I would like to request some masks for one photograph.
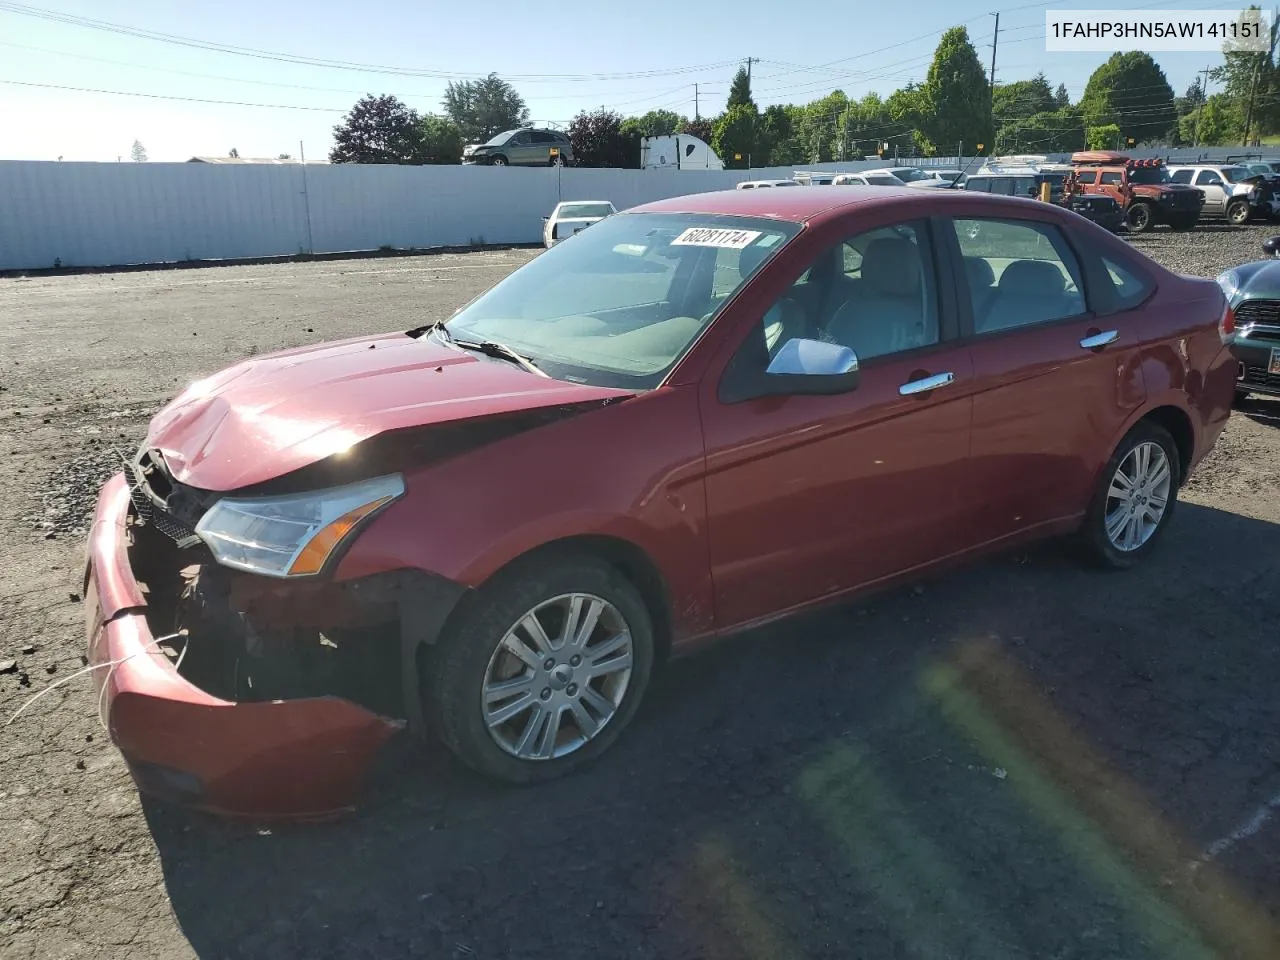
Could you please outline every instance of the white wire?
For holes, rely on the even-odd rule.
[[[157,650],[141,650],[122,658],[84,667],[48,685],[28,698],[6,722],[5,727],[10,725],[33,704],[50,692],[78,677],[98,669],[115,667],[139,655],[165,655]],[[185,635],[185,630],[159,638],[153,641],[157,644]],[[100,692],[99,707],[99,718],[101,723],[102,696]],[[108,674],[107,683],[112,675]],[[104,682],[104,690],[108,684]],[[186,649],[184,645],[183,655]]]

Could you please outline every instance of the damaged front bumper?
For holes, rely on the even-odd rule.
[[[406,724],[338,695],[271,698],[270,692],[252,702],[215,695],[183,676],[173,656],[158,641],[156,586],[136,574],[130,559],[130,498],[124,476],[116,476],[101,491],[90,535],[85,583],[88,655],[95,674],[101,716],[141,790],[209,812],[263,819],[324,819],[352,810],[380,747]],[[184,658],[199,638],[187,637]]]

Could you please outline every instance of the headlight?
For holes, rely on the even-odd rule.
[[[1229,303],[1239,291],[1240,287],[1239,282],[1239,276],[1234,269],[1229,269],[1219,274],[1216,278],[1216,280]]]
[[[336,488],[289,495],[220,499],[200,520],[195,530],[221,565],[281,579],[319,574],[338,548],[368,516],[403,495],[405,488],[401,475],[388,475]]]

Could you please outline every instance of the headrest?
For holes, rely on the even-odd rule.
[[[1052,296],[1062,294],[1065,289],[1065,279],[1061,271],[1055,264],[1040,260],[1019,260],[1009,264],[1002,273],[999,282],[999,288],[1002,293],[1010,293],[1021,297]]]
[[[983,257],[964,257],[964,264],[969,284],[973,288],[986,288],[991,286],[995,281],[994,271],[989,261]]]
[[[861,275],[874,289],[883,294],[895,296],[907,296],[915,294],[919,288],[921,269],[920,255],[915,243],[905,238],[887,237],[873,240],[864,253],[861,268]]]

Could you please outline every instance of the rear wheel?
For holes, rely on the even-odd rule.
[[[1123,439],[1099,475],[1099,481],[1080,533],[1088,557],[1102,566],[1119,569],[1132,567],[1151,550],[1166,527],[1174,511],[1181,482],[1181,462],[1177,445],[1168,431],[1154,423],[1143,421],[1136,425]]]
[[[654,658],[654,634],[648,610],[636,587],[613,567],[589,555],[566,555],[517,564],[495,576],[446,629],[425,665],[424,688],[442,740],[462,761],[485,775],[520,784],[554,778],[601,754],[616,740],[636,711],[647,686]]]
[[[1235,225],[1244,225],[1250,220],[1250,209],[1247,200],[1238,199],[1233,201],[1227,206],[1226,213],[1226,217],[1231,224]]]
[[[1154,223],[1154,218],[1151,206],[1144,202],[1135,202],[1129,208],[1126,214],[1126,223],[1130,231],[1136,233],[1142,233],[1149,229]]]

